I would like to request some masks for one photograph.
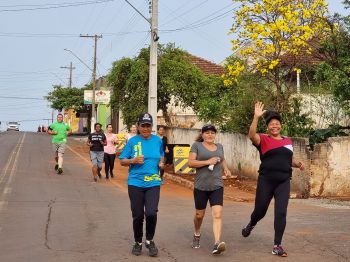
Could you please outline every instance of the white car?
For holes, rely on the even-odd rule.
[[[17,122],[8,122],[7,125],[7,131],[12,131],[10,130],[19,131],[19,125],[21,125]]]

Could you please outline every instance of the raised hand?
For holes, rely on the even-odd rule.
[[[264,109],[264,105],[263,103],[258,101],[258,102],[255,103],[255,105],[254,116],[259,118],[267,111],[265,110]]]

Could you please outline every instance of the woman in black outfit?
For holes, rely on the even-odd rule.
[[[166,136],[165,135],[165,126],[161,125],[157,128],[158,135],[162,140],[163,144],[163,148],[165,155],[165,162],[167,162],[166,158],[169,152],[167,145],[168,144],[168,140]],[[160,169],[160,175],[161,179],[163,179],[164,171],[164,169]]]
[[[275,229],[274,245],[272,254],[284,257],[288,256],[281,245],[282,239],[286,224],[287,207],[290,194],[290,181],[292,173],[292,167],[296,167],[304,171],[304,166],[302,162],[296,161],[293,156],[293,147],[291,139],[280,134],[282,129],[282,122],[281,117],[277,112],[264,110],[264,104],[258,101],[255,105],[254,117],[249,130],[249,137],[255,147],[259,150],[261,162],[256,192],[255,207],[250,221],[246,227],[242,229],[242,235],[247,238],[255,226],[265,215],[268,209],[271,199],[275,199],[274,229]],[[267,134],[256,134],[258,119],[263,115],[267,126]]]

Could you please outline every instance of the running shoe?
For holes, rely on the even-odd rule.
[[[153,240],[151,240],[151,242],[150,240],[148,244],[146,240],[145,245],[145,247],[148,248],[149,252],[149,256],[152,257],[156,257],[158,254],[158,250]]]
[[[59,166],[57,163],[54,168],[56,172],[58,170]]]
[[[287,257],[288,256],[286,252],[283,250],[282,246],[278,245],[279,246],[275,246],[272,251],[272,254],[275,255],[283,257]]]
[[[217,255],[218,255],[225,251],[226,250],[226,246],[225,242],[220,242],[215,244],[213,249],[212,254]]]
[[[194,234],[193,238],[192,247],[193,248],[198,249],[196,248],[200,248],[200,235],[198,236]]]
[[[132,253],[133,255],[137,256],[141,255],[142,249],[142,243],[135,242],[134,246],[133,244]]]
[[[62,168],[58,168],[57,170],[57,174],[60,175],[63,173],[63,169]]]
[[[254,228],[255,227],[251,225],[251,223],[250,221],[246,227],[242,229],[242,236],[244,237],[248,237],[251,233],[251,232]]]
[[[114,175],[111,171],[110,176],[112,178],[114,178]]]

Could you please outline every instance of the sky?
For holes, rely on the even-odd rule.
[[[149,23],[123,0],[4,0],[0,0],[0,120],[2,124],[0,129],[4,130],[6,121],[21,121],[21,130],[35,131],[38,125],[47,125],[52,114],[50,106],[44,98],[52,89],[54,85],[68,86],[69,70],[60,67],[68,67],[71,61],[74,67],[72,80],[73,86],[82,87],[91,81],[91,71],[84,63],[92,68],[93,46],[93,39],[78,37],[82,34],[102,35],[97,44],[97,75],[102,76],[108,74],[113,62],[123,57],[131,57],[136,56],[141,48],[148,46],[150,40],[149,33]],[[219,63],[232,54],[230,42],[232,35],[228,35],[233,19],[233,10],[239,5],[229,0],[181,0],[171,1],[159,0],[159,35],[161,44],[171,43],[193,54],[214,62]],[[149,17],[149,0],[129,0],[145,17]],[[330,11],[346,14],[350,11],[343,9],[342,0],[328,0]],[[69,49],[72,53],[64,50]]]

